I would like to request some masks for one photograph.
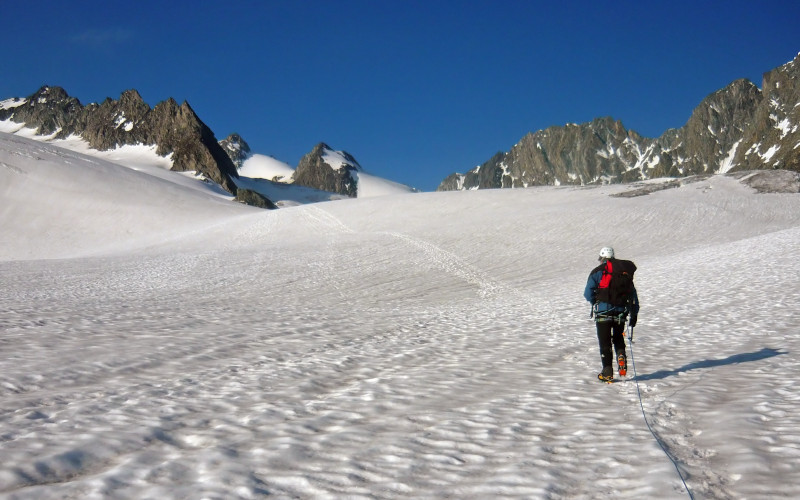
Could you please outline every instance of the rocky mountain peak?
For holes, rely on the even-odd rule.
[[[693,111],[687,125],[695,121],[703,125],[720,125],[724,123],[735,122],[737,123],[750,118],[762,99],[761,91],[753,83],[746,79],[739,79],[725,87],[707,96]]]
[[[77,99],[71,98],[63,88],[56,86],[49,86],[45,85],[32,95],[28,99],[32,106],[50,104],[50,105],[58,103],[77,101]]]
[[[45,86],[29,97],[23,105],[0,109],[0,120],[11,120],[36,129],[39,136],[55,134],[55,138],[65,138],[72,135],[81,136],[93,149],[107,150],[126,145],[144,144],[156,146],[156,152],[163,156],[171,155],[174,171],[197,171],[220,185],[234,195],[237,189],[233,179],[238,176],[235,166],[219,145],[212,132],[198,117],[186,101],[180,107],[175,100],[170,98],[151,109],[136,90],[128,90],[122,93],[118,101],[107,97],[101,104],[82,106],[78,100],[69,96],[63,88]]]
[[[782,117],[793,114],[796,111],[795,106],[800,100],[800,58],[800,53],[793,61],[792,61],[763,75],[763,92],[764,96],[768,101],[773,113],[780,115]]]
[[[797,89],[797,85],[790,84],[795,83],[800,79],[800,52],[793,60],[771,71],[767,72],[763,75],[763,92],[768,95],[776,89],[780,89],[783,83],[783,91],[789,90],[787,86],[793,86]]]
[[[245,160],[251,156],[251,149],[247,142],[237,133],[233,133],[219,142],[222,148],[231,159],[237,169],[241,167]]]
[[[38,135],[52,135],[68,124],[71,118],[82,109],[81,103],[76,99],[69,96],[62,87],[44,86],[25,100],[25,104],[8,109],[0,110],[0,120],[11,119],[18,123],[25,123],[28,127],[36,129]]]
[[[363,169],[353,156],[345,151],[336,151],[326,144],[321,142],[302,158],[293,176],[294,184],[337,193],[356,198],[358,190],[357,172]]]
[[[337,151],[324,143],[319,143],[312,152],[312,154],[320,154],[323,162],[335,169],[344,168],[359,171],[363,170],[355,157],[350,154],[346,151]]]
[[[508,152],[496,155],[488,161],[464,174],[453,174],[440,183],[439,190],[626,182],[658,177],[675,177],[741,170],[778,169],[800,170],[800,53],[793,61],[764,74],[763,91],[747,79],[737,80],[723,88],[708,95],[693,111],[684,127],[666,130],[660,137],[653,139],[643,137],[634,131],[625,129],[621,122],[605,117],[583,124],[549,128],[528,134]]]
[[[136,89],[131,89],[123,92],[120,97],[120,103],[125,106],[131,106],[129,105],[138,106],[144,104],[144,100]]]

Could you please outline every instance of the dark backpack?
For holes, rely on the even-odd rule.
[[[605,264],[601,266],[603,274],[598,288],[596,297],[598,302],[604,302],[616,306],[626,306],[633,289],[633,284],[634,274],[637,268],[635,264],[631,261],[611,258],[607,260]]]

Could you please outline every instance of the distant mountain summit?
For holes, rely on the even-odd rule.
[[[236,132],[218,142],[211,130],[198,117],[186,101],[180,105],[171,97],[151,109],[136,90],[126,90],[117,101],[108,98],[99,104],[93,103],[84,106],[60,87],[44,86],[30,97],[0,100],[0,122],[10,121],[31,130],[44,140],[80,137],[94,150],[106,151],[129,145],[154,146],[156,154],[169,158],[172,171],[195,171],[232,194],[238,202],[268,208],[310,200],[334,199],[338,196],[354,197],[413,192],[413,188],[366,174],[355,158],[347,152],[335,150],[321,142],[302,158],[296,169],[262,155],[255,155],[246,141]],[[286,190],[293,186],[299,186],[295,194]]]
[[[633,130],[626,129],[620,121],[607,117],[578,125],[556,126],[525,135],[510,151],[498,153],[486,162],[464,174],[454,173],[443,180],[438,190],[450,190],[519,187],[539,185],[575,185],[628,182],[659,177],[681,177],[698,174],[761,169],[783,169],[800,171],[800,53],[793,61],[764,74],[762,90],[746,79],[737,80],[708,96],[696,107],[685,125],[677,129],[670,129],[656,139],[643,137]]]
[[[357,173],[363,170],[354,157],[345,151],[335,151],[324,143],[320,143],[300,160],[293,177],[294,184],[336,193],[355,198],[358,194],[358,177]]]
[[[233,133],[219,142],[220,145],[233,162],[237,169],[240,169],[246,160],[252,156],[251,148],[245,140],[237,133]]]
[[[173,171],[197,171],[235,195],[237,191],[234,179],[238,178],[236,167],[217,141],[213,133],[198,117],[186,101],[179,105],[171,98],[158,104],[152,109],[142,99],[137,90],[129,90],[122,93],[119,100],[107,99],[99,104],[94,103],[84,106],[76,99],[68,95],[62,88],[46,86],[24,100],[17,100],[0,108],[0,120],[10,120],[36,129],[36,134],[61,139],[74,135],[82,137],[94,149],[103,151],[126,145],[146,144],[156,146],[156,153],[162,156],[171,155]]]

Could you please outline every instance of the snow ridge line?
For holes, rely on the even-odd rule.
[[[313,205],[306,205],[302,214],[309,222],[322,230],[328,229],[333,231],[332,237],[325,238],[326,242],[324,255],[320,261],[309,262],[309,266],[315,268],[317,273],[321,276],[332,276],[332,270],[335,266],[335,262],[338,254],[335,244],[336,236],[344,234],[353,234],[356,232],[346,225],[338,218],[325,210]],[[330,278],[327,281],[344,301],[348,301],[348,291],[337,283],[337,280]]]
[[[305,210],[304,215],[311,220],[329,228],[336,229],[344,233],[352,234],[356,232],[353,229],[346,225],[339,219],[325,210],[315,206],[312,204],[304,206]]]
[[[435,266],[477,287],[479,296],[484,299],[501,297],[508,298],[512,297],[516,299],[516,304],[532,306],[532,300],[530,296],[516,288],[497,281],[493,279],[456,255],[431,242],[402,233],[393,231],[379,231],[374,234],[387,235],[405,242],[421,250]],[[347,234],[352,234],[356,232],[331,213],[319,207],[312,205],[305,205],[303,215],[313,223],[319,224],[323,227],[334,229]],[[557,317],[557,312],[551,301],[548,301],[546,307],[548,311],[547,317],[552,321]],[[543,304],[539,304],[540,309]]]
[[[23,170],[13,165],[8,164],[2,161],[0,161],[0,166],[9,170],[16,174],[27,175]]]
[[[511,294],[520,298],[527,298],[519,290],[502,284],[490,278],[452,253],[430,242],[415,238],[402,233],[392,232],[381,232],[385,234],[401,240],[423,251],[430,259],[434,263],[445,271],[458,277],[469,283],[477,286],[479,295],[483,298],[498,296],[502,294]]]

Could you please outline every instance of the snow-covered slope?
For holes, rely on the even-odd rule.
[[[138,157],[130,145],[124,155],[127,166],[16,136],[0,133],[0,219],[3,229],[0,233],[0,260],[63,258],[129,250],[153,245],[229,222],[231,217],[252,213],[255,209],[230,202],[221,189],[215,190],[216,185],[201,183],[184,175],[167,171],[157,165],[147,165],[147,150]],[[113,152],[105,155],[113,160]]]
[[[297,185],[292,185],[295,170],[287,164],[269,156],[256,154],[249,157],[238,171],[243,178],[238,181],[237,185],[258,191],[272,200],[276,200],[277,204],[282,207],[315,202],[346,199],[347,196]],[[357,177],[357,198],[363,198],[411,193],[416,191],[413,188],[393,181],[369,174],[361,170],[352,174]],[[344,159],[330,153],[327,157],[333,166],[340,167]],[[264,182],[265,180],[278,182]]]
[[[358,198],[366,198],[380,196],[385,196],[399,194],[405,194],[417,191],[406,185],[392,181],[361,171],[354,173],[358,178]]]
[[[54,139],[55,134],[48,136],[37,135],[37,130],[10,120],[0,120],[0,133],[6,133],[43,142],[84,154],[108,160],[136,169],[147,169],[152,173],[172,182],[178,182],[173,177],[180,176],[184,178],[183,184],[206,190],[211,189],[230,200],[234,197],[217,185],[209,181],[203,176],[196,176],[194,172],[155,172],[154,166],[167,171],[173,166],[171,156],[163,157],[156,154],[156,145],[124,145],[108,151],[100,151],[91,148],[87,142],[74,134],[67,139]],[[252,154],[246,158],[238,171],[241,177],[233,182],[239,187],[253,190],[267,197],[279,207],[285,207],[348,198],[340,194],[293,184],[295,169],[286,163],[272,157],[260,154]],[[358,187],[356,195],[360,198],[417,192],[414,188],[364,172],[360,169],[356,174]],[[337,169],[348,161],[341,152],[328,150],[324,159]],[[18,100],[8,99],[0,102],[0,109],[17,107],[25,103],[24,99]],[[196,181],[192,184],[189,179]]]
[[[679,471],[696,498],[792,498],[800,496],[800,347],[797,278],[800,271],[800,195],[756,193],[735,178],[716,176],[634,198],[610,197],[631,187],[557,188],[431,193],[338,201],[265,211],[219,202],[217,197],[151,176],[18,138],[0,135],[0,222],[3,228],[0,307],[0,498],[425,498],[688,498]],[[642,307],[629,356],[637,376],[613,385],[600,384],[597,341],[582,290],[599,248],[609,243],[639,266],[636,280]]]
[[[291,166],[286,163],[269,156],[258,154],[254,154],[245,160],[242,166],[239,170],[239,174],[246,177],[273,180],[277,178],[286,181],[291,178],[294,170]]]

